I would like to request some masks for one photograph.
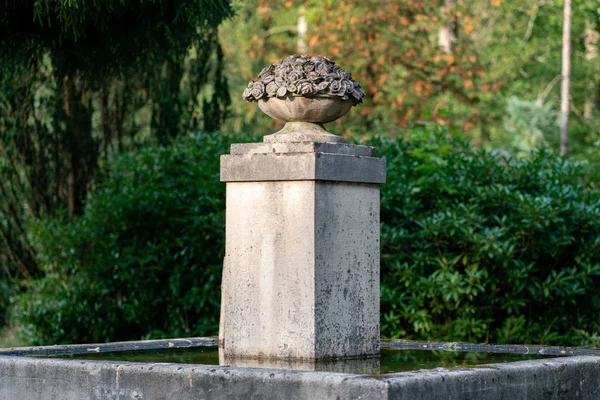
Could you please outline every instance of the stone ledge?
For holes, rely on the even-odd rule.
[[[221,155],[221,182],[228,182],[289,181],[300,180],[316,180],[363,183],[385,183],[386,161],[381,158],[339,154],[323,153],[266,153]]]
[[[373,157],[377,156],[375,147],[357,145],[330,143],[301,142],[299,143],[241,143],[231,144],[230,151],[231,155],[252,154],[281,153],[324,153]]]
[[[577,399],[588,400],[600,398],[600,358],[592,356],[580,356],[489,365],[478,368],[458,369],[438,369],[382,375],[378,378],[351,374],[180,364],[123,363],[99,361],[82,361],[0,356],[0,400],[27,399],[61,399],[65,400],[84,399],[237,399],[260,398],[321,399],[410,399],[435,400],[439,399],[492,400],[508,399],[515,400]]]

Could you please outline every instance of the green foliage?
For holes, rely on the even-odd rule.
[[[3,270],[0,274],[0,327],[3,327],[8,321],[8,312],[10,304],[11,295],[12,295],[14,291],[14,286],[13,281]]]
[[[246,85],[267,64],[289,54],[303,52],[327,56],[352,73],[354,78],[363,84],[368,95],[363,104],[334,124],[333,131],[357,136],[372,135],[375,131],[394,136],[397,126],[405,126],[422,119],[447,124],[465,132],[476,145],[487,149],[512,146],[513,137],[505,131],[506,101],[514,95],[524,101],[537,101],[556,105],[560,104],[561,53],[563,9],[563,1],[524,2],[519,0],[410,1],[380,0],[311,1],[237,0],[236,20],[223,24],[222,32],[227,68],[230,72],[233,102],[232,117],[227,123],[234,129],[243,131],[244,126],[273,126],[270,122],[238,98]],[[598,53],[600,14],[597,0],[579,0],[573,3],[572,26],[571,112],[569,118],[570,154],[578,159],[589,158],[588,151],[599,140],[598,86],[600,82],[600,57]],[[303,40],[308,49],[303,51],[297,26],[302,15],[306,19],[307,31]],[[557,149],[558,129],[545,139],[552,148]],[[448,44],[451,49],[440,48],[440,41],[451,32],[456,36]],[[536,145],[519,137],[515,145]]]
[[[376,145],[388,160],[388,181],[382,188],[382,336],[419,339],[486,341],[501,343],[546,343],[579,344],[580,336],[575,329],[596,333],[600,328],[596,312],[600,304],[600,193],[581,183],[584,173],[583,165],[568,162],[548,150],[540,150],[523,159],[505,159],[494,153],[474,150],[466,140],[450,136],[447,128],[426,124],[413,131],[407,140],[372,139],[368,144]]]
[[[388,182],[382,186],[381,204],[382,234],[382,336],[416,339],[575,344],[597,337],[598,325],[600,258],[600,193],[583,184],[583,165],[568,162],[547,150],[534,151],[529,158],[507,160],[489,152],[474,150],[463,138],[450,134],[446,127],[423,123],[407,133],[406,138],[367,140],[387,158]],[[226,151],[228,137],[204,134],[179,140],[169,147],[149,147],[137,155],[122,155],[112,162],[109,175],[92,195],[84,215],[71,226],[63,221],[42,221],[37,228],[35,244],[47,277],[30,283],[30,292],[20,297],[14,315],[30,343],[41,344],[217,334],[220,272],[223,254],[224,186],[218,182],[218,155]]]
[[[16,281],[40,274],[37,256],[27,234],[29,222],[36,219],[54,217],[67,209],[71,218],[83,213],[88,192],[98,171],[114,151],[123,151],[148,142],[167,144],[178,134],[201,130],[217,130],[226,116],[230,101],[226,78],[222,73],[223,57],[217,34],[219,24],[233,13],[228,0],[150,0],[132,1],[110,0],[0,0],[0,272],[0,281],[7,282],[2,273]]]
[[[528,153],[532,150],[542,147],[549,143],[555,143],[559,133],[556,113],[548,102],[544,105],[534,101],[522,100],[512,95],[507,101],[506,110],[506,114],[504,118],[504,126],[507,137],[511,139],[509,146],[510,150],[522,155]]]
[[[157,64],[157,62],[168,60],[172,55],[185,54],[191,43],[199,44],[213,42],[217,26],[226,18],[233,15],[228,0],[193,0],[179,1],[157,0],[126,1],[118,0],[60,0],[19,1],[9,0],[0,0],[0,56],[17,57],[29,61],[49,51],[58,69],[72,72],[76,70],[84,71],[88,79],[104,78],[106,74],[113,75],[117,71]]]
[[[219,287],[224,243],[224,185],[219,182],[218,155],[226,151],[228,139],[222,136],[201,134],[193,137],[186,137],[167,147],[149,147],[136,154],[123,154],[113,160],[108,174],[91,197],[84,215],[71,223],[64,220],[46,220],[37,225],[35,244],[46,274],[45,278],[30,283],[29,292],[22,296],[14,313],[17,323],[22,325],[21,334],[32,344],[80,342],[98,342],[131,339],[216,334],[218,324],[220,293]]]

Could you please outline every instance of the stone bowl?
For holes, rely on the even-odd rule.
[[[317,97],[311,98],[295,96],[288,96],[284,98],[279,98],[275,97],[259,100],[258,105],[261,110],[273,119],[285,122],[307,122],[321,124],[333,121],[338,119],[347,113],[355,103],[351,100],[344,100],[340,98],[328,97]]]

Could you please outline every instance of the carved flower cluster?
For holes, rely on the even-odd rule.
[[[361,84],[353,80],[350,73],[338,66],[328,58],[320,56],[309,57],[305,56],[293,55],[279,61],[279,64],[272,64],[262,70],[255,81],[249,83],[243,94],[243,98],[247,101],[257,101],[261,99],[274,97],[283,98],[287,96],[316,97],[338,97],[344,100],[352,100],[355,105],[361,102],[365,94]]]

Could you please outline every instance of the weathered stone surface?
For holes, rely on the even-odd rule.
[[[379,354],[379,185],[315,181],[293,181],[289,182],[236,182],[227,184],[226,251],[222,288],[222,320],[220,336],[223,340],[225,355],[235,357],[290,358],[309,359]]]
[[[385,160],[378,158],[326,153],[265,153],[263,154],[231,155],[221,155],[221,181],[228,182],[319,180],[323,180],[343,182],[380,183],[385,183]]]
[[[385,160],[374,157],[374,148],[332,143],[300,142],[296,143],[265,143],[232,145],[232,154],[221,156],[221,179],[227,183],[226,220],[226,250],[222,286],[220,345],[225,358],[291,359],[314,360],[374,355],[379,353],[379,184],[385,181]]]
[[[479,400],[569,400],[573,399],[594,400],[600,398],[600,357],[581,356],[490,365],[472,369],[441,369],[384,375],[378,378],[351,374],[180,364],[157,364],[59,360],[0,356],[0,400],[25,399],[29,400],[140,399],[271,399],[393,399],[445,400],[450,399]]]
[[[146,400],[157,399],[189,400],[208,399],[320,399],[353,398],[376,399],[385,395],[386,384],[375,379],[366,380],[356,375],[310,372],[301,372],[267,369],[241,368],[198,365],[172,364],[121,363],[109,362],[56,360],[9,357],[0,357],[0,400],[73,400],[98,399],[109,400],[142,399]]]
[[[266,143],[303,143],[307,142],[320,143],[336,143],[341,144],[345,142],[344,138],[330,133],[320,124],[305,122],[287,122],[283,128],[275,133],[263,136],[263,141]],[[314,99],[305,99],[308,100],[316,100]]]
[[[202,346],[217,346],[217,339],[208,337],[188,338],[166,339],[119,342],[83,344],[40,346],[9,348],[0,348],[0,356],[27,356],[34,355],[43,356],[81,354],[91,354],[105,352],[140,350],[177,349],[188,348]]]
[[[388,385],[388,399],[419,399],[426,400],[449,399],[476,400],[497,400],[501,399],[520,400],[549,400],[596,399],[600,398],[600,357],[578,356],[553,359],[517,362],[484,366],[474,369],[446,369],[426,370],[407,373],[392,374],[384,376]]]
[[[297,143],[243,143],[231,144],[230,149],[230,154],[235,155],[243,155],[281,153],[324,153],[344,155],[370,157],[376,157],[376,148],[369,146],[363,146],[347,144],[317,143],[313,142],[301,142]]]
[[[327,123],[338,119],[349,111],[356,103],[352,100],[344,100],[338,97],[332,98],[328,97],[316,98],[310,98],[298,96],[288,96],[284,98],[275,98],[262,99],[258,101],[259,108],[267,115],[276,120],[287,122]]]

